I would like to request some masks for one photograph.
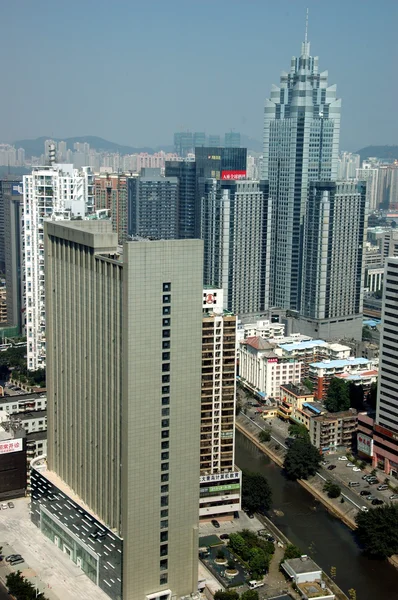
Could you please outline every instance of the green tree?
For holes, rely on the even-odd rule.
[[[230,570],[235,570],[236,568],[236,566],[234,560],[230,558],[228,561],[227,569],[228,568]]]
[[[244,539],[239,533],[231,533],[229,539],[229,546],[233,552],[234,552],[244,560],[247,560],[249,552],[249,548],[248,548]]]
[[[239,594],[234,590],[229,590],[221,591],[223,590],[219,590],[215,592],[214,596],[214,600],[239,600]]]
[[[242,478],[242,504],[244,508],[250,512],[264,512],[270,509],[272,499],[272,491],[266,479],[259,473],[254,473],[244,470]]]
[[[8,574],[6,577],[6,584],[10,594],[18,600],[36,600],[36,598],[39,600],[46,600],[45,595],[41,592],[36,593],[36,589],[26,578],[22,576],[20,571],[19,571]]]
[[[319,467],[321,456],[318,450],[307,440],[306,440],[300,438],[295,440],[291,447],[289,448],[284,461],[284,468],[288,477],[294,480],[299,479],[306,479],[310,476],[315,475]]]
[[[398,553],[398,504],[390,504],[373,509],[366,512],[360,511],[355,518],[357,526],[356,533],[358,541],[367,555],[377,558],[385,558]]]
[[[251,574],[254,579],[261,579],[268,569],[269,563],[269,558],[261,548],[252,548],[250,551],[250,555],[248,563]]]
[[[355,409],[359,411],[364,411],[364,390],[362,385],[358,386],[351,382],[349,384],[349,390],[350,406]]]
[[[283,559],[286,560],[294,558],[300,558],[302,555],[302,551],[296,546],[292,544],[288,544],[285,548],[284,555]]]
[[[255,590],[250,590],[250,589],[241,594],[240,599],[241,600],[259,600],[259,595],[257,591]]]
[[[346,382],[338,378],[333,377],[330,382],[327,393],[327,397],[325,401],[325,406],[328,411],[333,412],[348,410],[350,406],[349,388]]]
[[[308,378],[304,378],[302,382],[305,387],[311,392],[313,392],[314,388],[312,381]]]
[[[373,382],[370,387],[370,389],[367,396],[367,402],[370,408],[371,408],[375,410],[376,409],[377,393],[377,383]]]
[[[268,429],[261,430],[259,434],[259,441],[263,443],[268,442],[271,440],[271,430],[270,428],[266,428]]]
[[[288,432],[290,436],[304,439],[309,440],[309,433],[305,425],[297,423],[293,423],[289,425],[289,427]]]
[[[340,496],[341,492],[341,490],[340,486],[333,482],[330,481],[326,481],[323,487],[323,491],[327,493],[328,497],[332,498],[336,498]]]
[[[368,325],[364,325],[362,329],[362,339],[363,341],[367,341],[372,340],[372,332],[369,326]]]
[[[221,549],[217,551],[216,558],[219,560],[224,560],[225,558],[225,552]]]

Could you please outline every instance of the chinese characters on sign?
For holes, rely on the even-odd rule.
[[[358,451],[359,451],[369,456],[373,456],[373,439],[372,439],[368,436],[361,433],[358,433],[357,439]]]
[[[224,180],[236,180],[245,179],[246,177],[246,170],[223,170],[221,173],[221,179]]]
[[[21,438],[19,439],[9,440],[2,442],[0,442],[0,454],[4,454],[13,452],[20,451],[23,449],[23,442]]]
[[[200,479],[200,483],[202,483],[210,481],[214,481],[230,479],[236,479],[240,477],[240,472],[231,472],[229,473],[224,473],[205,476],[201,476]]]

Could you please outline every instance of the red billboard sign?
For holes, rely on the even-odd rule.
[[[234,180],[245,179],[246,177],[246,170],[223,170],[221,173],[221,179],[224,180]]]

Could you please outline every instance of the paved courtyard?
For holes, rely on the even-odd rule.
[[[3,546],[3,556],[13,553],[21,554],[26,562],[11,568],[4,560],[0,564],[0,580],[5,581],[6,575],[10,572],[19,570],[50,600],[109,600],[108,596],[97,587],[69,558],[58,549],[31,523],[29,513],[29,498],[14,499],[15,509],[0,510],[0,546]]]

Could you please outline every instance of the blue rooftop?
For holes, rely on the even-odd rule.
[[[316,413],[321,414],[322,411],[314,406],[310,403],[303,403],[303,406],[311,410]]]
[[[296,350],[305,349],[310,349],[317,346],[324,346],[329,344],[324,340],[308,340],[310,341],[305,341],[286,344],[279,344],[279,347],[288,352]]]
[[[381,324],[381,320],[377,319],[369,319],[367,320],[363,320],[363,324],[364,326],[375,327],[380,324]]]
[[[354,366],[368,365],[370,361],[364,358],[358,357],[359,358],[345,359],[328,361],[315,363],[310,364],[311,367],[320,368],[340,368],[351,365]]]

